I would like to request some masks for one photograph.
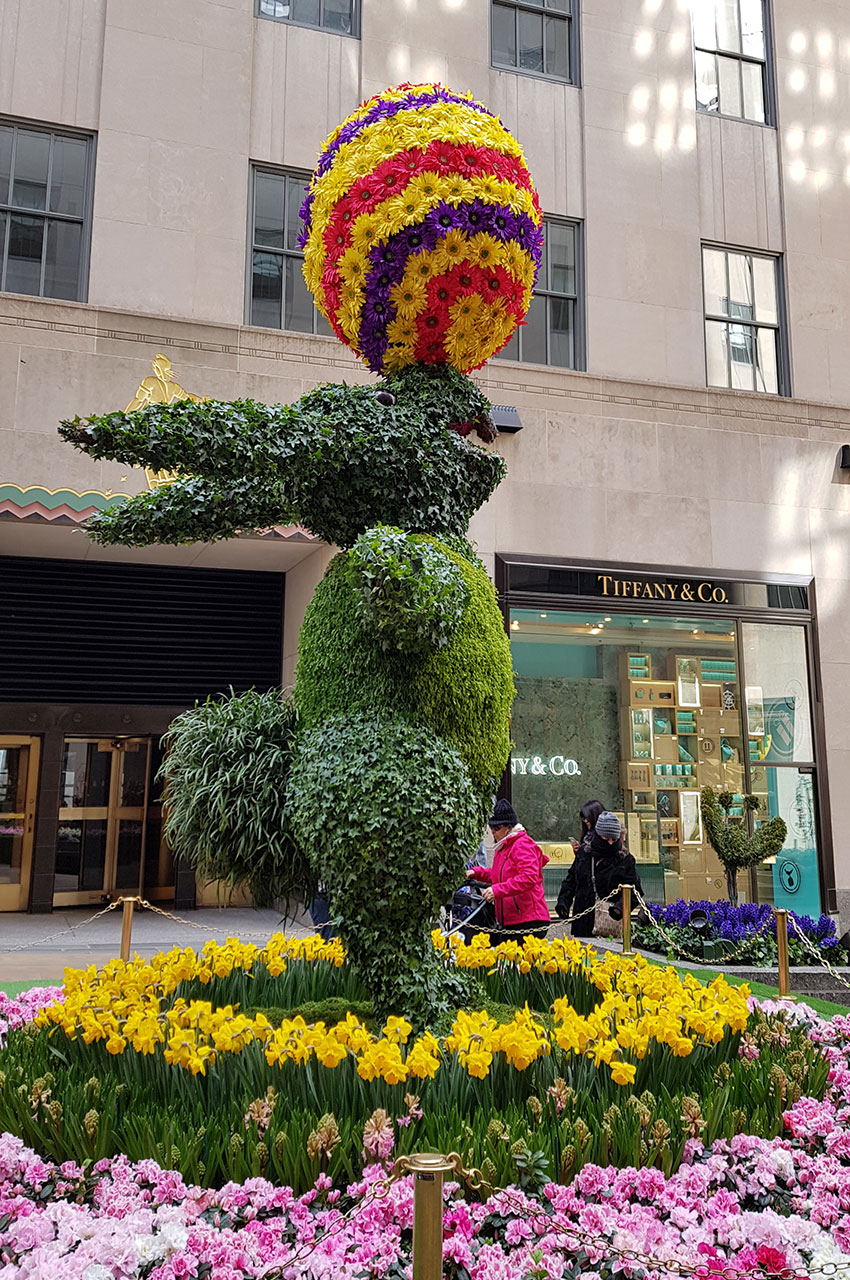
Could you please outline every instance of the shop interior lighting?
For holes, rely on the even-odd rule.
[[[511,624],[511,630],[516,631],[520,629],[520,625],[518,620],[513,620]]]
[[[595,635],[599,634],[602,629],[599,625],[591,628],[590,633],[591,635]]]
[[[609,623],[613,620],[612,619],[609,615],[604,618],[604,622]]]

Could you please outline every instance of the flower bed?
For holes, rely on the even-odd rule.
[[[777,961],[775,910],[768,904],[744,903],[734,907],[727,901],[691,901],[680,899],[665,906],[652,906],[653,917],[663,926],[666,934],[654,924],[635,923],[633,936],[635,944],[646,950],[667,955],[672,937],[676,958],[688,958],[685,953],[700,956],[703,939],[712,941],[725,940],[734,951],[736,964],[776,967]],[[847,964],[847,953],[839,944],[834,920],[824,913],[818,919],[789,912],[789,916],[830,963]],[[815,962],[811,952],[804,946],[789,919],[789,957],[792,965],[809,965]],[[693,911],[705,912],[708,917],[708,927],[701,932],[689,923]]]
[[[343,1005],[363,996],[339,943],[275,937],[263,951],[236,942],[183,951],[68,974],[65,999],[38,1013],[30,1029],[14,1031],[0,1057],[0,1124],[57,1162],[97,1160],[122,1154],[175,1167],[188,1180],[208,1185],[263,1175],[303,1193],[325,1172],[337,1187],[360,1176],[364,1126],[371,1123],[381,1150],[462,1149],[495,1186],[517,1177],[517,1156],[537,1156],[537,1167],[566,1182],[589,1163],[659,1166],[668,1175],[678,1167],[690,1138],[731,1138],[744,1131],[770,1138],[782,1131],[782,1110],[804,1093],[820,1098],[826,1085],[827,1061],[800,1029],[779,1030],[766,1018],[749,1019],[746,994],[719,979],[707,986],[636,958],[597,954],[577,941],[452,944],[445,960],[478,974],[482,1006],[459,1011],[451,1024],[416,1036],[403,1016],[374,1027],[365,1012],[326,1019],[314,1002],[343,992]],[[790,1051],[795,1072],[783,1070]]]
[[[449,1183],[444,1220],[446,1275],[474,1280],[574,1280],[627,1276],[666,1280],[669,1262],[678,1262],[706,1280],[721,1271],[726,1277],[813,1276],[850,1263],[850,1017],[823,1022],[803,1006],[778,1014],[769,1008],[761,1021],[784,1040],[791,1074],[796,1064],[791,1041],[794,1025],[820,1045],[831,1066],[830,1088],[822,1103],[804,1096],[785,1110],[785,1136],[771,1140],[743,1135],[705,1145],[697,1136],[687,1142],[682,1168],[668,1177],[658,1168],[617,1168],[586,1164],[569,1185],[512,1187],[475,1204]],[[410,1178],[399,1179],[380,1197],[385,1168],[376,1160],[342,1189],[322,1174],[304,1196],[260,1178],[212,1190],[193,1185],[149,1160],[134,1165],[123,1156],[101,1160],[88,1170],[70,1161],[57,1168],[8,1135],[0,1140],[0,1269],[5,1280],[46,1275],[61,1280],[185,1280],[250,1280],[280,1266],[287,1277],[401,1277],[411,1258],[412,1190]]]

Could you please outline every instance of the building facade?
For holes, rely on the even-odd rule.
[[[94,902],[130,887],[188,904],[194,888],[164,848],[155,778],[159,737],[176,713],[208,693],[293,682],[300,620],[332,550],[292,527],[209,547],[99,550],[80,529],[86,514],[159,479],[77,454],[55,434],[60,419],[184,395],[290,401],[318,382],[369,379],[316,313],[301,278],[296,209],[322,140],[360,100],[392,83],[439,80],[485,101],[522,142],[546,215],[546,258],[527,325],[477,377],[511,430],[499,435],[509,474],[471,532],[498,585],[516,657],[515,753],[506,782],[522,818],[551,853],[550,889],[561,876],[580,803],[595,796],[620,812],[652,897],[718,897],[725,887],[699,818],[699,787],[729,789],[742,822],[781,813],[790,828],[784,853],[745,884],[746,894],[804,911],[838,910],[850,924],[850,861],[842,838],[850,823],[850,474],[840,466],[840,447],[850,443],[850,8],[828,0],[639,0],[184,0],[180,3],[73,0],[46,10],[22,0],[0,0],[0,818],[0,910]],[[761,799],[754,819],[743,814],[744,793]]]

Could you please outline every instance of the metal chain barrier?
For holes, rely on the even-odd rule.
[[[685,1277],[703,1277],[707,1280],[740,1280],[740,1270],[731,1266],[717,1270],[707,1261],[696,1265],[675,1259],[659,1259],[635,1249],[622,1249],[605,1238],[595,1236],[574,1224],[557,1225],[556,1214],[536,1210],[525,1201],[518,1201],[507,1189],[493,1192],[514,1206],[517,1211],[546,1225],[549,1232],[573,1238],[585,1247],[605,1252],[604,1262],[616,1259],[631,1264],[636,1263],[658,1273],[666,1272],[668,1276]],[[776,1273],[777,1280],[808,1280],[815,1276],[846,1276],[850,1274],[850,1260],[846,1263],[828,1263],[821,1267],[800,1271],[787,1267]],[[482,1178],[482,1187],[487,1187]]]
[[[676,942],[666,928],[654,914],[652,909],[643,896],[636,888],[632,887],[633,892],[641,907],[646,912],[653,924],[663,936],[672,950],[676,952],[678,957],[703,966],[707,963],[704,957],[699,957],[685,950],[680,943]],[[745,951],[753,941],[766,931],[775,917],[771,914],[739,947],[723,956],[722,963],[727,964],[731,962]]]
[[[28,950],[35,947],[39,947],[58,938],[74,933],[114,910],[123,903],[124,899],[120,898],[108,904],[105,908],[80,923],[54,933],[40,940],[2,949],[2,953],[13,953]]]
[[[500,925],[486,927],[480,926],[468,926],[468,922],[486,903],[482,903],[464,920],[443,935],[449,937],[464,928],[471,927],[474,933],[495,933],[513,936],[527,936],[529,932],[528,928],[512,928]],[[560,924],[568,925],[579,919],[586,919],[594,910],[597,902],[608,903],[619,897],[622,893],[622,886],[618,886],[605,897],[596,898],[593,905],[577,913],[573,913],[566,917],[551,916],[548,929]]]
[[[819,965],[826,969],[835,980],[846,988],[850,989],[850,981],[837,971],[823,955],[811,940],[807,937],[794,916],[790,914],[788,919],[804,947],[817,961]]]
[[[396,1160],[396,1164],[388,1176],[376,1180],[362,1200],[356,1202],[308,1245],[304,1245],[282,1265],[264,1272],[264,1280],[279,1280],[291,1274],[291,1268],[314,1253],[324,1241],[338,1234],[347,1224],[361,1213],[375,1200],[385,1198],[393,1182],[407,1170],[395,1171],[400,1162]]]

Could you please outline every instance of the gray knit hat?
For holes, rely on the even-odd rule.
[[[621,824],[619,819],[613,812],[607,811],[601,814],[597,820],[595,828],[596,834],[605,839],[619,840],[621,837]]]

